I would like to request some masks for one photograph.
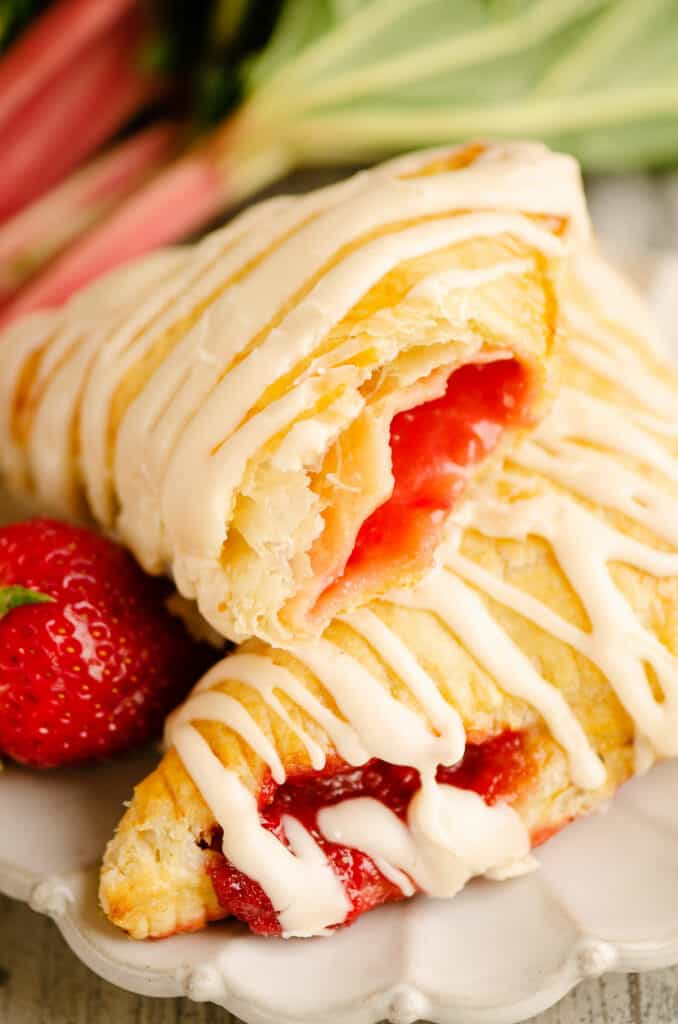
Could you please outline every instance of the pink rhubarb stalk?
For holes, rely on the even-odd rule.
[[[59,252],[108,214],[114,207],[158,171],[176,146],[178,128],[170,123],[159,123],[114,147],[15,216],[0,227],[0,308],[7,303],[21,286]]]
[[[103,273],[161,245],[173,242],[195,231],[219,214],[227,202],[224,177],[220,168],[202,151],[194,151],[178,161],[124,202],[106,219],[69,248],[21,291],[0,313],[0,327],[19,315],[33,310],[60,305],[76,291]]]
[[[135,5],[136,0],[58,0],[18,40],[0,62],[0,130],[4,127],[12,116],[36,93],[42,90],[59,71],[71,69],[80,55],[105,33],[127,12]]]
[[[136,17],[130,15],[111,33],[97,42],[88,54],[32,98],[0,133],[0,150],[3,154],[0,178],[0,223],[55,184],[107,139],[155,94],[157,85],[133,64],[134,54],[140,39],[141,27]]]

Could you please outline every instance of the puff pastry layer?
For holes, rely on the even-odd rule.
[[[456,483],[469,481],[502,437],[541,417],[551,398],[557,314],[554,290],[563,251],[588,232],[576,164],[535,145],[478,145],[403,158],[301,198],[277,198],[254,207],[197,245],[149,258],[96,284],[59,311],[31,316],[6,330],[0,342],[0,469],[10,486],[56,514],[93,519],[126,542],[148,572],[171,572],[182,595],[196,600],[205,618],[222,634],[238,641],[254,634],[273,643],[318,633],[331,617],[395,586],[411,585],[430,567],[445,518],[461,488],[437,497],[427,521],[420,501],[399,502],[405,543],[350,561],[363,525],[397,490],[391,449],[392,427],[399,414],[441,400],[459,367],[512,359],[522,374],[521,408],[497,421],[492,443],[470,455]],[[490,375],[484,385],[490,405],[504,393]]]
[[[157,770],[141,783],[106,853],[101,876],[101,903],[112,921],[137,938],[199,928],[208,920],[234,913],[262,934],[315,935],[349,921],[373,905],[420,891],[449,898],[475,873],[503,877],[530,868],[529,849],[575,817],[598,807],[628,776],[678,752],[678,378],[653,343],[652,329],[642,303],[593,252],[580,252],[568,283],[562,389],[550,416],[490,474],[477,482],[452,518],[440,565],[414,589],[399,590],[335,620],[321,638],[275,648],[253,639],[215,667],[168,722],[168,750]]]

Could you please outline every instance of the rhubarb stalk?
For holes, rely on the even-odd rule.
[[[197,230],[223,209],[297,166],[366,161],[418,146],[447,144],[477,135],[497,138],[519,136],[539,138],[579,155],[586,169],[642,168],[678,160],[678,77],[676,58],[678,7],[674,0],[570,0],[522,0],[518,3],[451,3],[447,0],[352,0],[322,4],[304,0],[283,0],[273,33],[261,53],[223,71],[235,79],[243,104],[222,128],[120,206],[54,262],[4,309],[4,321],[20,312],[61,303],[77,288],[119,263]]]
[[[159,123],[113,148],[0,226],[0,306],[5,305],[17,290],[70,243],[97,223],[121,201],[157,172],[170,155],[176,143],[177,126],[167,123]]]
[[[58,0],[20,37],[0,63],[0,129],[36,93],[42,90],[58,72],[72,68],[77,60],[96,40],[109,31],[118,20],[135,6],[136,0]]]
[[[205,143],[199,144],[115,209],[111,215],[72,245],[40,274],[35,277],[0,313],[0,327],[21,314],[38,309],[58,306],[79,289],[103,273],[161,245],[174,242],[193,233],[215,218],[228,206],[242,200],[262,186],[282,176],[288,168],[283,152],[268,144],[260,150],[245,151],[249,135],[237,117]]]
[[[103,273],[156,247],[183,237],[217,215],[223,204],[221,178],[208,163],[195,157],[186,157],[121,205],[119,210],[69,248],[21,291],[0,313],[0,326],[19,315],[35,309],[57,306],[86,284]]]
[[[150,100],[157,90],[157,83],[133,64],[133,54],[140,40],[141,28],[137,17],[129,16],[109,35],[99,41],[71,68],[63,72],[34,96],[0,132],[0,150],[4,154],[0,179],[0,222],[13,214],[62,178],[115,132],[136,111]]]

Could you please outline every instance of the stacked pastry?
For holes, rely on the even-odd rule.
[[[587,231],[575,165],[535,146],[467,148],[403,159],[302,198],[282,198],[257,206],[193,249],[155,255],[86,291],[60,313],[41,314],[19,321],[0,348],[0,426],[3,438],[0,467],[14,489],[61,516],[91,516],[126,542],[149,572],[168,571],[216,629],[236,642],[254,634],[276,642],[318,633],[331,617],[394,585],[411,584],[431,566],[447,512],[505,434],[517,432],[542,416],[552,385],[551,368],[556,325],[555,275],[569,238]],[[458,449],[423,472],[427,453],[417,451],[423,420],[460,420]],[[480,433],[469,426],[475,416],[489,425]]]
[[[570,286],[560,394],[551,413],[526,441],[507,452],[501,467],[478,482],[451,520],[437,568],[416,588],[396,590],[332,623],[320,639],[274,648],[254,639],[214,668],[167,724],[168,751],[157,771],[140,785],[105,858],[100,894],[110,917],[133,935],[161,935],[233,913],[262,934],[308,935],[345,923],[372,906],[420,891],[449,898],[475,873],[503,877],[529,868],[529,849],[604,800],[630,775],[678,752],[678,424],[675,417],[678,386],[675,373],[649,345],[644,313],[622,283],[593,256],[580,254]]]
[[[0,357],[11,443],[2,459],[16,486],[71,513],[89,512],[124,538],[150,570],[167,570],[221,633],[247,641],[213,668],[167,723],[167,751],[157,770],[139,785],[104,858],[100,899],[111,920],[137,938],[160,937],[232,914],[263,935],[322,934],[387,901],[422,893],[451,898],[474,874],[505,878],[531,868],[530,849],[607,798],[628,776],[678,752],[678,436],[676,375],[657,351],[644,307],[592,251],[576,171],[567,159],[522,146],[481,147],[407,158],[305,199],[266,204],[188,253],[168,253],[94,289],[62,312],[18,325]],[[70,383],[59,429],[39,442],[36,433],[57,363]],[[62,454],[37,460],[48,443]]]

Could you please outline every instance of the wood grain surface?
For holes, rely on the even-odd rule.
[[[55,925],[48,919],[34,913],[25,905],[0,896],[0,1024],[237,1024],[236,1019],[214,1005],[193,1003],[183,999],[153,999],[128,993],[98,978],[80,963],[63,941]],[[678,967],[639,975],[612,975],[583,983],[555,1007],[532,1019],[530,1024],[675,1024],[678,1020]]]
[[[160,1000],[136,996],[102,981],[81,964],[64,943],[52,922],[32,912],[28,907],[0,896],[0,1024],[238,1024],[234,1017],[213,1005],[191,1003],[184,999]],[[678,176],[651,177],[638,175],[590,182],[588,191],[594,222],[605,240],[608,252],[624,257],[644,249],[678,249]],[[529,1024],[678,1024],[678,968],[637,975],[612,975],[582,984],[556,1006],[533,1019]],[[279,191],[302,191],[337,175],[299,175],[283,184]]]

